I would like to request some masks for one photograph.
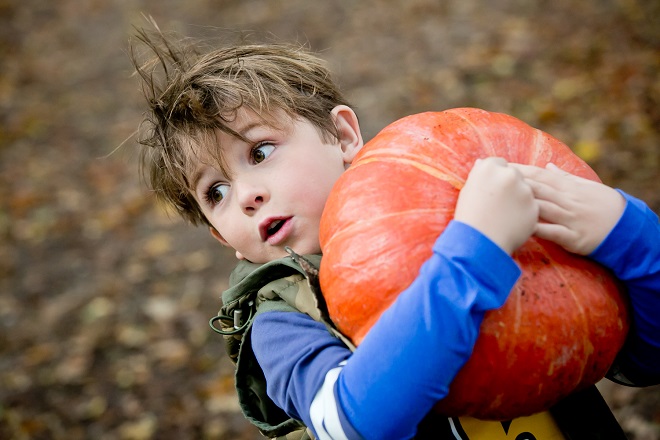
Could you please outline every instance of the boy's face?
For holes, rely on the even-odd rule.
[[[199,163],[193,179],[195,197],[212,226],[211,234],[222,243],[235,249],[238,257],[257,263],[262,263],[286,256],[285,245],[300,254],[319,253],[319,223],[326,200],[333,185],[362,145],[357,118],[351,109],[340,105],[331,111],[341,134],[340,140],[325,142],[316,127],[305,119],[291,120],[282,112],[276,114],[279,128],[273,128],[252,112],[241,109],[230,127],[251,142],[246,142],[223,132],[218,133],[217,138],[230,176],[226,176],[215,166]]]

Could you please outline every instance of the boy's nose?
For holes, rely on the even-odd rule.
[[[238,196],[240,205],[243,212],[249,215],[255,212],[260,208],[262,204],[268,201],[268,194],[264,189],[256,186],[251,186],[243,185]]]

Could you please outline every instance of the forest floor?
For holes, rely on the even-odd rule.
[[[152,15],[164,30],[226,42],[246,37],[256,41],[272,40],[303,43],[323,55],[358,112],[367,140],[395,119],[417,112],[469,106],[511,114],[567,143],[596,170],[602,180],[647,201],[655,212],[660,212],[660,3],[656,0],[564,0],[529,2],[514,0],[478,0],[344,1],[171,0],[81,1],[0,0],[0,345],[0,439],[260,439],[239,411],[233,388],[232,367],[224,355],[222,339],[210,331],[207,323],[220,307],[219,297],[234,262],[232,253],[216,245],[204,228],[190,227],[157,205],[138,177],[134,134],[144,110],[141,93],[127,56],[129,36],[146,23],[141,14]],[[602,382],[603,393],[631,440],[660,440],[660,387],[633,390]]]

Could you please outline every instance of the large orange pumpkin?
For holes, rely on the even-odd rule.
[[[490,156],[500,156],[511,162],[544,166],[551,161],[568,172],[597,181],[597,175],[563,143],[511,116],[476,109],[462,108],[414,115],[398,120],[384,129],[364,147],[333,189],[322,218],[320,235],[323,256],[319,278],[331,317],[339,329],[358,345],[378,317],[415,278],[423,262],[430,257],[433,243],[452,218],[458,195],[475,160]],[[513,255],[524,272],[503,307],[487,313],[471,358],[452,383],[449,395],[435,407],[442,414],[501,420],[527,415],[546,409],[575,390],[595,383],[603,377],[623,344],[629,325],[626,306],[616,281],[605,269],[586,259],[569,253],[552,243],[533,237]]]

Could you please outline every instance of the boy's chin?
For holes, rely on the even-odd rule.
[[[243,260],[247,261],[251,263],[259,264],[263,264],[288,256],[288,253],[283,249],[280,251],[278,250],[274,252],[266,254],[253,255],[247,256],[238,251],[235,252],[235,255],[238,260]]]

